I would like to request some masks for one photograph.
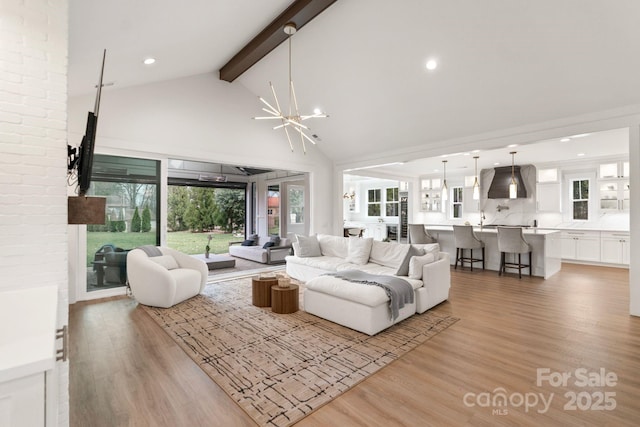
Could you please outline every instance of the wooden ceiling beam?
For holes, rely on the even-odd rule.
[[[225,81],[232,82],[238,77],[270,52],[280,44],[286,40],[288,36],[284,31],[284,25],[290,22],[294,22],[298,30],[336,1],[337,0],[296,0],[282,13],[245,46],[228,62],[219,70],[220,79]]]

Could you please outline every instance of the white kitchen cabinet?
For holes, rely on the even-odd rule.
[[[548,168],[546,169],[537,169],[537,183],[555,183],[560,182],[558,168]]]
[[[6,382],[0,382],[0,426],[23,426],[28,427],[41,426],[45,426],[45,372],[17,378]]]
[[[50,387],[50,377],[45,382],[45,375],[55,373],[56,355],[56,328],[58,291],[57,286],[44,286],[40,287],[11,290],[0,292],[0,426],[25,427],[32,427],[48,425],[47,420],[53,419],[51,403],[56,399],[55,391]]]
[[[601,232],[601,262],[617,264],[624,264],[628,265],[630,260],[630,234],[625,232]]]
[[[613,162],[600,165],[599,170],[599,179],[616,178],[625,178],[629,176],[629,161],[619,161],[617,162]]]
[[[601,211],[629,211],[630,202],[629,179],[613,179],[611,180],[599,180],[599,206]]]
[[[538,183],[536,186],[536,207],[538,212],[561,212],[561,183]]]
[[[439,212],[442,210],[441,189],[441,180],[438,178],[431,179],[421,179],[421,200],[420,205],[422,211],[433,212]]]
[[[380,241],[384,240],[387,236],[387,227],[385,223],[380,223],[376,224],[367,224],[362,237],[368,238],[372,238],[375,240]]]
[[[568,260],[599,262],[600,260],[600,232],[596,231],[563,231],[561,236],[562,252],[562,258]]]

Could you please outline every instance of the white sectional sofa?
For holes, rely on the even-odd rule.
[[[348,238],[321,234],[316,236],[298,236],[298,242],[293,242],[294,254],[286,257],[286,270],[288,275],[305,283],[304,298],[304,311],[362,332],[373,335],[416,313],[421,313],[448,299],[450,284],[450,262],[448,253],[440,252],[438,244],[403,244],[391,242],[382,242],[355,237]],[[396,319],[391,318],[388,298],[385,290],[379,287],[348,281],[324,274],[354,269],[377,275],[396,275],[410,283],[415,292],[414,303],[404,305]]]

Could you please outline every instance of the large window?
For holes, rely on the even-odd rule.
[[[589,220],[589,179],[577,179],[571,181],[572,195],[572,204],[573,220]]]
[[[367,216],[381,216],[381,189],[368,189],[367,210]]]
[[[267,209],[268,231],[269,235],[280,235],[280,209],[281,205],[280,200],[280,188],[279,184],[268,185],[267,204]]]
[[[87,252],[86,256],[87,274],[87,291],[124,286],[126,282],[126,257],[128,250],[143,245],[159,245],[159,231],[157,226],[159,222],[159,162],[153,160],[101,155],[96,155],[94,159],[92,179],[89,195],[106,197],[106,223],[102,225],[87,225]]]
[[[452,190],[451,207],[452,205],[451,217],[455,219],[458,218],[462,218],[463,208],[462,210],[463,204],[463,187],[453,187]]]
[[[288,187],[289,197],[289,207],[288,205],[290,220],[290,224],[299,224],[305,222],[304,215],[304,186],[298,186],[292,185]]]
[[[396,186],[395,188],[387,188],[386,193],[385,210],[386,216],[398,216],[399,208],[399,190]]]

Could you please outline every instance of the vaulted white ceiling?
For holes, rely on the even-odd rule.
[[[640,105],[640,1],[634,0],[400,0],[339,0],[294,35],[292,70],[301,111],[310,112],[317,106],[328,112],[331,117],[308,122],[321,141],[315,147],[337,162],[352,159],[373,159],[388,152],[417,151],[422,147],[475,135],[587,114]],[[185,2],[162,0],[112,1],[70,0],[69,93],[73,96],[93,91],[102,49],[109,49],[107,82],[123,87],[203,73],[217,73],[221,66],[289,5],[290,0],[192,0]],[[281,45],[231,84],[242,85],[256,95],[270,97],[268,82],[272,81],[282,98],[287,96],[287,45]],[[434,57],[440,64],[435,71],[425,70],[425,62]],[[145,67],[141,60],[149,55],[158,59],[152,67]],[[256,115],[261,115],[260,106],[256,99]],[[264,132],[272,132],[266,122]]]

